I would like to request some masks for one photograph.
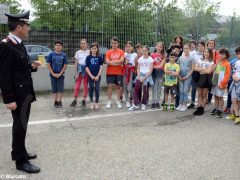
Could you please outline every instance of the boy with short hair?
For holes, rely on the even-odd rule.
[[[112,87],[115,85],[117,93],[117,104],[118,108],[122,108],[122,103],[121,105],[120,98],[121,94],[120,87],[123,87],[123,69],[124,55],[124,51],[118,48],[119,42],[118,38],[117,37],[113,37],[111,40],[111,43],[112,49],[108,50],[106,53],[106,62],[107,66],[106,79],[108,86],[108,100],[106,108],[109,109],[111,108],[112,91]]]
[[[50,53],[46,60],[48,68],[50,72],[50,76],[52,89],[52,93],[54,98],[54,107],[57,108],[61,108],[62,106],[62,98],[64,87],[64,74],[67,67],[67,58],[65,54],[65,53],[62,52],[63,46],[63,45],[62,41],[56,41],[55,44],[54,48],[55,50],[54,52]]]
[[[169,92],[170,94],[171,99],[170,110],[173,111],[174,111],[175,108],[174,103],[174,95],[175,97],[177,92],[176,89],[177,84],[178,80],[178,77],[180,69],[180,67],[176,62],[176,60],[178,56],[178,54],[174,52],[171,52],[169,56],[169,63],[165,64],[164,70],[165,74],[164,80],[165,78],[164,85],[164,91],[165,103],[163,109],[165,112],[168,108],[168,102]]]
[[[214,70],[212,83],[213,85],[211,90],[211,94],[213,94],[215,98],[215,109],[214,109],[209,113],[212,115],[216,115],[216,117],[221,118],[223,110],[224,102],[223,98],[225,90],[227,89],[228,82],[230,78],[231,70],[230,64],[228,61],[229,56],[230,58],[230,54],[228,50],[224,48],[219,50],[220,57],[216,65],[215,72]]]

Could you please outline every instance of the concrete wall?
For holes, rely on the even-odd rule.
[[[47,67],[45,66],[41,67],[40,67],[37,72],[33,73],[32,74],[33,81],[34,85],[34,90],[37,91],[50,91],[51,89],[51,84],[49,75],[49,71]],[[74,77],[75,72],[74,65],[68,65],[65,75],[65,82],[64,89],[74,89],[75,82]],[[103,67],[101,79],[101,87],[106,87],[106,65],[103,65]]]

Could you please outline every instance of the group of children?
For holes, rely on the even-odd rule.
[[[237,60],[230,64],[228,60],[230,56],[229,51],[224,48],[217,51],[215,48],[215,40],[208,41],[206,45],[204,41],[197,42],[192,41],[184,45],[183,40],[181,36],[176,36],[173,42],[167,50],[163,42],[158,42],[155,47],[155,51],[151,54],[149,52],[149,47],[136,44],[135,49],[132,41],[127,41],[125,45],[124,51],[119,48],[119,42],[117,37],[111,38],[111,49],[106,52],[105,57],[105,62],[107,65],[106,76],[108,99],[106,107],[109,110],[112,106],[112,91],[114,86],[116,88],[117,98],[116,104],[119,109],[123,107],[121,98],[124,94],[127,108],[131,111],[140,109],[145,110],[149,100],[149,90],[152,89],[152,99],[151,108],[160,108],[164,111],[171,110],[185,111],[194,107],[195,103],[196,91],[198,95],[198,103],[197,108],[192,115],[203,115],[205,106],[210,102],[213,95],[215,99],[215,108],[209,113],[220,118],[222,117],[224,102],[223,97],[227,87],[233,104],[232,114],[225,118],[234,120],[236,124],[240,124],[239,112],[240,98],[240,47],[236,49]],[[81,82],[83,82],[83,93],[82,106],[86,106],[86,100],[88,92],[90,99],[90,109],[99,109],[99,91],[103,64],[104,60],[100,54],[98,43],[92,43],[89,51],[86,38],[80,41],[80,50],[75,53],[75,78],[74,99],[70,106],[76,106]],[[48,56],[47,61],[51,79],[52,91],[54,98],[54,108],[62,107],[62,96],[64,84],[64,73],[67,67],[67,60],[66,56],[62,51],[62,41],[56,41],[55,46],[55,51]],[[191,97],[192,103],[187,107],[188,97],[188,93],[191,88]],[[164,85],[164,94],[160,102],[162,88]]]

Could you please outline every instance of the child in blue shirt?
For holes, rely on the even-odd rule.
[[[91,104],[90,105],[90,109],[99,109],[98,100],[99,102],[99,92],[101,76],[103,61],[102,57],[100,55],[99,47],[97,43],[93,43],[90,47],[90,54],[86,59],[86,71],[89,76],[89,95]],[[95,89],[95,103],[93,103],[93,92]]]
[[[64,73],[67,67],[67,59],[66,55],[62,52],[63,44],[61,41],[56,41],[55,44],[55,48],[54,46],[55,51],[49,54],[46,61],[50,72],[50,76],[52,89],[52,93],[54,98],[54,107],[57,108],[59,107],[60,109],[62,106],[62,97],[64,86]]]

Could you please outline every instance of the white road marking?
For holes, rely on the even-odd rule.
[[[67,122],[78,121],[92,119],[102,118],[109,117],[122,116],[134,114],[146,113],[151,112],[160,111],[160,109],[149,109],[144,111],[140,110],[130,111],[115,113],[104,114],[96,115],[92,115],[81,117],[66,118],[56,119],[41,120],[37,121],[29,121],[28,125],[32,125],[47,124],[54,123]],[[8,128],[12,127],[12,123],[6,123],[4,124],[0,124],[0,128]]]

